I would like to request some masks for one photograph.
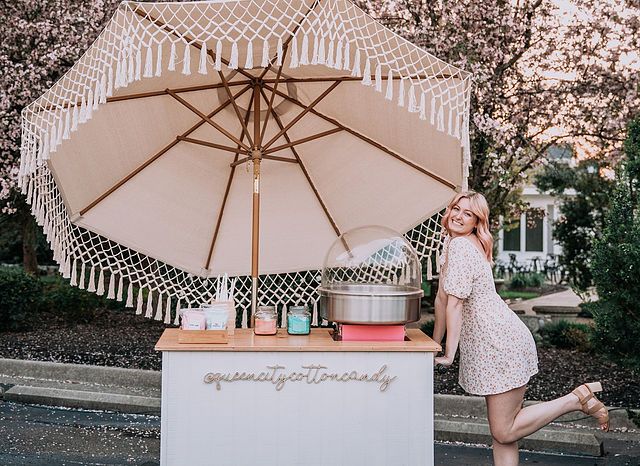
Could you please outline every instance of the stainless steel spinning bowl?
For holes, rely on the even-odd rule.
[[[330,321],[347,324],[378,325],[398,325],[418,321],[420,317],[420,299],[423,295],[423,291],[417,288],[403,285],[369,284],[341,284],[319,288],[320,296],[320,315]]]

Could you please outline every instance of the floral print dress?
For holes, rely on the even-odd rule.
[[[502,393],[525,385],[533,375],[538,372],[538,361],[535,343],[532,334],[526,326],[496,292],[491,267],[485,256],[465,237],[446,238],[441,261],[444,291],[463,300],[463,315],[459,347],[460,355],[459,384],[468,394],[485,395]]]

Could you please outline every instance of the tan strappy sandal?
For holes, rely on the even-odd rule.
[[[609,414],[604,404],[595,397],[594,393],[602,391],[602,386],[600,382],[585,383],[573,390],[572,393],[577,396],[582,407],[582,411],[598,420],[601,429],[606,432],[609,431]],[[590,407],[588,405],[590,400],[596,400]]]

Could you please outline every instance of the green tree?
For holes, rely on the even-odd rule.
[[[609,208],[611,196],[615,182],[605,174],[610,173],[608,163],[594,159],[587,159],[579,162],[574,168],[562,161],[550,162],[535,176],[535,185],[543,192],[548,192],[562,200],[559,210],[560,216],[553,226],[553,238],[561,245],[563,252],[560,262],[568,274],[569,281],[576,291],[583,293],[594,283],[590,265],[594,238],[599,237],[604,227],[606,214]]]
[[[638,194],[640,187],[640,118],[636,118],[628,127],[628,136],[625,142],[625,153],[626,157],[617,169],[616,188],[612,199],[611,206],[601,238],[595,241],[592,264],[592,271],[599,299],[592,307],[594,316],[595,330],[594,340],[600,350],[627,364],[640,368],[640,355],[638,351],[638,341],[640,341],[640,288],[637,283],[640,272],[640,205]]]

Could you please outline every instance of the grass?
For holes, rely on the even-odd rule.
[[[504,299],[517,299],[519,298],[524,300],[529,299],[535,298],[541,295],[540,293],[528,291],[506,290],[502,290],[498,292],[500,296]]]

